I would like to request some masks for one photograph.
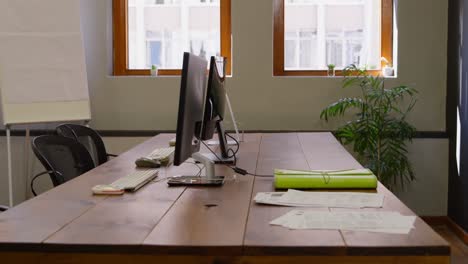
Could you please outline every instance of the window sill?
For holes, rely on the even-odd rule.
[[[142,79],[168,79],[175,78],[179,78],[182,76],[176,75],[160,75],[156,76],[146,75],[108,75],[108,78],[115,79],[125,79],[129,78]]]
[[[295,77],[318,78],[323,78],[338,79],[347,77],[343,75],[343,71],[342,70],[338,70],[336,71],[334,76],[328,76],[327,70],[291,70],[287,71],[283,70],[284,71],[278,70],[274,70],[273,77]],[[382,71],[380,70],[367,70],[368,74],[374,76],[380,76],[386,79],[396,79],[398,75],[390,76],[382,76]]]
[[[153,77],[157,77],[151,75],[151,71],[148,69],[126,69],[122,71],[118,71],[114,70],[113,76],[140,76]],[[158,76],[180,76],[181,74],[181,70],[179,69],[160,69],[158,72]]]
[[[346,77],[344,76],[322,76],[304,75],[274,75],[271,77],[276,78],[304,78],[309,79],[307,78],[314,79],[343,79]],[[382,78],[387,79],[396,79],[399,77],[397,76],[381,76]]]
[[[155,75],[151,75],[151,71],[148,69],[127,69],[125,70],[120,72],[116,71],[114,71],[112,76],[117,77],[147,77],[151,78],[168,77],[180,77],[182,74],[182,70],[178,69],[162,69],[158,70],[158,75],[154,76]],[[228,69],[227,78],[232,77],[232,75],[230,69]],[[207,72],[208,74],[208,70],[207,68]]]

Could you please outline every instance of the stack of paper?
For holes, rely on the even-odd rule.
[[[293,210],[288,213],[270,222],[271,225],[276,225],[285,227],[291,229],[317,229],[358,231],[377,232],[397,234],[408,234],[414,226],[415,216],[404,216],[398,213],[394,212],[357,211],[351,212],[339,212],[300,210]]]
[[[359,208],[370,207],[379,208],[383,206],[384,195],[375,193],[340,192],[308,192],[293,190],[290,189],[286,192],[271,192],[257,193],[254,199],[257,203],[288,206],[313,207],[330,207],[353,208]]]

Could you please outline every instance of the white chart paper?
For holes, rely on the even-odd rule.
[[[80,20],[80,0],[1,0],[0,5],[0,86],[3,123],[8,125],[49,122],[59,122],[85,120],[91,119],[87,76],[83,41]]]

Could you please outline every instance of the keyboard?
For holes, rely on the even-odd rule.
[[[126,176],[121,178],[114,182],[110,184],[110,186],[116,189],[121,190],[132,191],[132,192],[137,190],[149,182],[156,178],[158,174],[158,170],[152,169],[138,169],[138,170]]]
[[[166,166],[172,163],[174,155],[175,148],[173,147],[169,147],[165,148],[160,148],[156,149],[148,155],[147,154],[146,158],[158,161],[162,164],[160,165]]]

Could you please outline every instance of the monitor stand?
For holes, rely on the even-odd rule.
[[[204,156],[209,159],[216,164],[230,164],[235,165],[235,161],[234,157],[225,157],[227,158],[222,157],[222,155],[218,153],[216,155],[212,153],[203,153]]]
[[[234,157],[229,157],[228,150],[228,143],[226,140],[226,134],[225,130],[223,126],[222,120],[218,120],[216,123],[216,128],[218,136],[218,142],[220,149],[221,154],[218,154],[214,155],[213,153],[209,153],[205,154],[204,155],[211,160],[216,164],[234,164],[235,166],[235,161]]]
[[[220,141],[214,140],[210,140],[212,141],[208,141],[207,144],[210,145],[215,146],[220,145]],[[232,140],[228,140],[227,143],[227,145],[231,146],[235,146],[236,144],[236,142]]]
[[[203,154],[197,152],[192,154],[192,158],[196,161],[204,165],[205,172],[205,176],[177,176],[171,177],[168,181],[168,186],[188,186],[186,185],[193,186],[223,186],[225,177],[223,176],[215,176],[215,169],[214,162],[208,158]]]

